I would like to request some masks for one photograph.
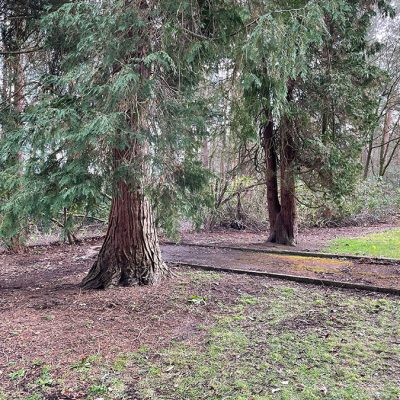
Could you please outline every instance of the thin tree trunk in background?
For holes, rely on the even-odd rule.
[[[209,143],[208,138],[205,138],[203,141],[201,157],[202,161],[203,167],[208,169],[209,167],[209,162],[210,158],[209,151]]]
[[[3,57],[2,66],[2,70],[1,72],[2,76],[2,80],[1,101],[2,105],[1,103],[0,109],[6,108],[5,107],[5,103],[6,105],[10,95],[10,92],[8,74],[8,70],[9,70],[8,66],[9,62],[9,56],[5,56]],[[0,132],[0,136],[2,134],[1,130]]]
[[[13,98],[14,105],[19,114],[24,111],[26,105],[25,92],[24,94],[25,82],[25,78],[23,60],[23,55],[15,55],[13,63],[14,67],[15,81],[14,89]]]
[[[226,129],[224,129],[222,135],[221,150],[219,163],[220,167],[219,175],[222,187],[225,184],[226,180],[226,168],[227,170],[225,157],[226,145]]]
[[[391,163],[400,145],[400,140],[397,140],[394,144],[390,153],[390,155],[388,154],[388,150],[385,157],[385,164],[383,167],[382,176],[384,176],[386,172],[387,169]],[[389,149],[387,146],[387,150]]]
[[[270,230],[270,235],[268,241],[275,242],[275,226],[277,217],[281,209],[278,190],[277,161],[277,156],[274,141],[274,130],[272,118],[270,116],[267,124],[264,126],[262,134],[262,143],[264,152],[266,167],[266,177],[265,175],[267,190],[267,201]]]
[[[25,93],[25,76],[23,58],[22,53],[14,56],[10,59],[10,65],[13,83],[12,88],[12,102],[14,107],[18,114],[19,119],[25,109],[26,104]],[[24,249],[23,238],[26,233],[22,232],[24,227],[20,226],[20,230],[10,240],[10,249],[15,252],[19,252]],[[23,172],[21,165],[22,159],[22,153],[19,151],[15,156],[13,161],[16,163],[18,170],[18,175],[21,179]]]
[[[369,168],[371,162],[373,146],[373,134],[372,132],[368,145],[366,158],[364,168],[363,178],[364,180],[368,178]]]
[[[236,219],[239,224],[240,224],[239,229],[243,229],[243,225],[242,222],[244,219],[243,210],[241,202],[241,195],[239,191],[236,196],[237,196],[236,209]]]
[[[383,130],[382,135],[380,150],[379,157],[379,171],[378,173],[381,178],[384,174],[386,169],[385,166],[386,158],[388,153],[389,143],[389,133],[392,122],[392,110],[388,109],[386,114],[385,117]]]

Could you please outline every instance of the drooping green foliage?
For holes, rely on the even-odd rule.
[[[4,206],[17,210],[21,218],[52,218],[66,208],[71,212],[93,213],[104,201],[104,193],[110,193],[116,180],[135,177],[154,199],[159,210],[160,223],[170,230],[174,227],[171,216],[182,213],[193,214],[205,202],[199,199],[209,194],[202,189],[206,181],[196,158],[201,140],[207,133],[205,120],[210,113],[210,101],[204,102],[195,89],[210,67],[204,63],[205,54],[213,58],[211,40],[216,25],[222,33],[228,32],[230,21],[221,17],[224,13],[234,15],[235,11],[220,2],[217,6],[218,12],[209,4],[193,1],[172,2],[166,1],[136,4],[126,1],[81,1],[67,3],[43,16],[41,23],[45,47],[50,58],[56,55],[57,67],[39,76],[41,86],[23,116],[23,125],[9,133],[2,149],[3,156],[12,148],[24,156],[23,182]],[[141,165],[144,161],[136,158],[113,169],[112,149],[122,149],[133,140],[147,147],[145,177]],[[140,123],[136,128],[126,115],[131,112]],[[147,69],[145,75],[138,72],[141,68]],[[10,229],[3,224],[3,234]]]
[[[279,141],[278,128],[284,118],[291,120],[296,150],[296,174],[312,191],[327,191],[338,201],[349,192],[358,173],[359,156],[364,134],[374,122],[371,116],[376,106],[380,70],[368,61],[377,47],[366,40],[371,19],[379,10],[389,15],[393,10],[384,2],[334,0],[326,1],[233,1],[169,0],[145,2],[88,0],[69,2],[53,0],[18,2],[24,9],[35,39],[17,43],[11,50],[37,46],[42,51],[25,54],[27,89],[24,94],[27,107],[21,112],[9,101],[1,113],[0,180],[1,210],[0,236],[10,238],[31,220],[60,220],[64,212],[105,217],[110,195],[117,180],[135,178],[152,198],[159,224],[172,233],[180,216],[191,216],[199,223],[212,202],[222,203],[217,189],[235,197],[236,186],[226,182],[247,163],[243,173],[255,173],[249,164],[261,157],[252,153],[259,129],[270,115],[274,121],[276,146]],[[223,168],[227,177],[214,177],[214,185],[206,185],[211,175],[200,161],[201,147],[209,135],[224,149],[230,147],[239,154],[238,168],[230,159]],[[122,149],[134,140],[147,147],[145,159],[134,159],[113,169],[113,149]],[[288,82],[293,85],[293,98],[288,102]],[[128,115],[134,115],[141,123],[134,127]]]
[[[253,19],[243,40],[237,56],[238,67],[242,72],[242,85],[243,95],[237,100],[236,123],[239,127],[244,113],[253,117],[254,131],[271,115],[276,129],[283,118],[289,118],[294,124],[293,134],[295,139],[297,174],[312,190],[327,191],[337,199],[351,191],[359,170],[360,152],[378,100],[379,81],[382,72],[368,60],[376,48],[375,43],[369,43],[367,37],[372,18],[379,12],[392,13],[391,8],[383,2],[355,1],[336,0],[332,1],[262,2],[253,7]],[[288,83],[294,88],[293,100],[287,101]],[[244,118],[245,124],[241,129],[246,131],[249,118]],[[276,137],[277,147],[280,140]]]
[[[44,1],[40,0],[12,1],[8,0],[0,0],[1,13],[0,18],[1,65],[0,120],[0,141],[2,149],[0,160],[0,222],[0,236],[6,239],[6,245],[17,246],[22,239],[20,232],[27,224],[25,210],[22,200],[24,196],[23,190],[24,186],[23,181],[24,158],[19,143],[15,139],[15,132],[22,127],[24,109],[28,101],[33,95],[38,87],[37,72],[47,65],[40,56],[35,55],[40,49],[40,44],[42,36],[39,27],[40,18],[46,7],[54,8],[61,3],[57,0]]]

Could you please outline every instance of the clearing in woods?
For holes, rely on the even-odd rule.
[[[28,253],[23,255],[0,254],[2,268],[0,274],[0,399],[183,399],[258,399],[398,399],[400,395],[400,297],[347,290],[331,289],[264,278],[173,268],[174,276],[157,287],[117,288],[104,291],[81,291],[77,285],[88,270],[100,241],[87,241],[79,246],[53,246],[30,248]],[[345,261],[274,257],[269,264],[282,268],[296,268],[303,273],[326,273],[325,269],[333,267],[337,271],[353,268]],[[262,264],[257,255],[241,252],[239,260],[230,253],[231,262]],[[217,262],[227,255],[203,248],[196,256]],[[165,257],[172,261],[178,247],[164,246]],[[193,248],[180,247],[181,251],[194,258]]]

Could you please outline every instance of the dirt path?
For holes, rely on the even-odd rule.
[[[321,279],[325,279],[373,285],[400,289],[400,264],[387,265],[345,260],[336,260],[324,258],[270,254],[257,252],[179,245],[162,245],[163,256],[168,263],[183,262],[229,268],[238,268],[276,273],[283,273]],[[36,290],[48,287],[54,289],[61,286],[66,287],[75,283],[77,277],[82,278],[95,259],[101,240],[95,239],[78,246],[45,246],[30,249],[27,254],[14,255],[10,254],[0,254],[0,289],[14,290],[21,289]]]
[[[364,227],[363,226],[353,227],[327,228],[313,228],[305,229],[299,232],[297,245],[295,249],[302,251],[320,251],[327,247],[330,240],[338,238],[350,238],[359,237],[371,233],[381,232],[381,231],[399,228],[398,224],[381,224],[377,225]],[[208,244],[223,245],[244,246],[249,245],[264,248],[269,248],[284,249],[288,247],[269,243],[266,242],[268,237],[267,231],[258,233],[246,231],[226,230],[220,230],[222,231],[194,233],[183,233],[181,241],[184,242],[198,244]]]
[[[256,252],[203,247],[164,245],[162,248],[165,259],[170,262],[183,262],[208,265],[217,267],[246,269],[251,270],[303,276],[313,278],[365,284],[400,289],[400,265],[388,265],[363,263],[356,261],[298,256],[276,255]]]

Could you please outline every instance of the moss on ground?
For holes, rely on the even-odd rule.
[[[331,253],[346,254],[363,255],[394,258],[400,258],[400,229],[396,229],[370,234],[356,238],[345,238],[335,239],[330,242],[330,245],[323,250]]]
[[[348,267],[353,264],[349,261],[345,261],[341,260],[306,256],[279,255],[273,255],[272,258],[289,263],[292,269],[298,271],[308,271],[316,273],[330,273],[341,272],[341,268]]]
[[[398,399],[400,395],[400,350],[398,345],[400,312],[399,301],[395,299],[365,297],[337,292],[312,291],[302,288],[277,288],[269,290],[255,301],[242,296],[238,305],[231,308],[229,314],[219,318],[215,326],[210,327],[207,342],[200,348],[180,342],[157,355],[150,353],[141,366],[145,371],[138,387],[143,399],[235,399],[239,400],[284,399],[366,399]]]
[[[400,398],[400,299],[393,297],[363,295],[351,292],[293,285],[269,287],[261,282],[253,293],[237,292],[236,300],[221,301],[218,314],[191,337],[184,337],[157,351],[145,346],[135,353],[116,354],[114,360],[107,360],[98,355],[90,356],[70,367],[81,374],[82,380],[75,388],[85,399],[196,400],[265,400],[269,399],[306,400],[321,399],[394,400]],[[187,302],[187,293],[178,291],[180,295],[174,301],[187,308],[188,313],[207,306],[206,302]],[[24,399],[36,400],[46,399],[46,384],[39,385],[36,377],[32,384],[33,395]],[[195,290],[198,282],[215,281],[215,275],[202,272],[193,282],[190,291]],[[46,371],[46,377],[56,380],[62,388],[62,378],[53,378],[52,371]],[[63,388],[59,393],[72,393]]]

